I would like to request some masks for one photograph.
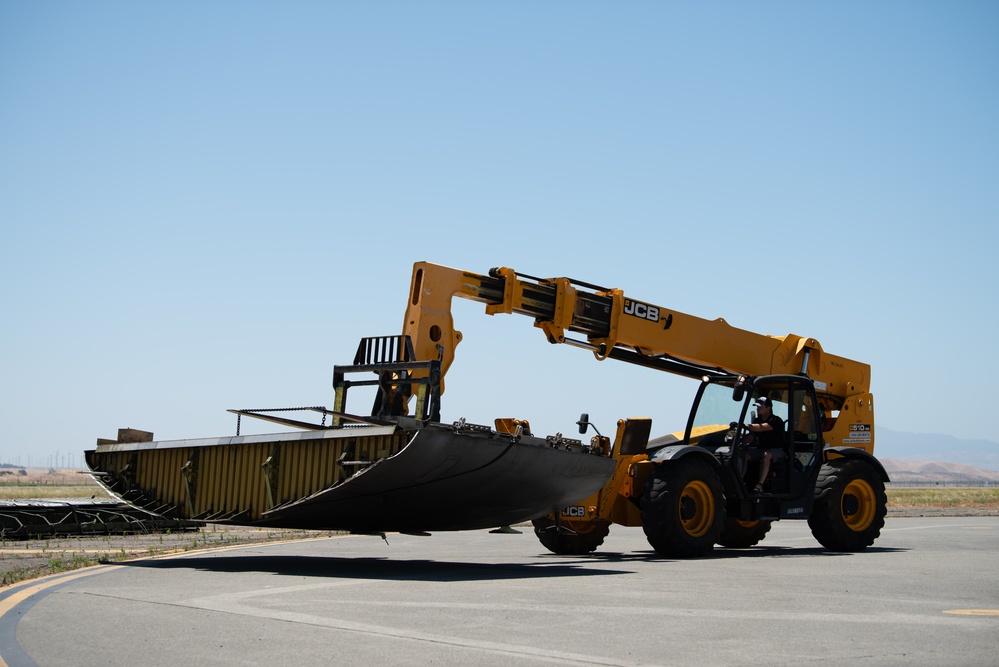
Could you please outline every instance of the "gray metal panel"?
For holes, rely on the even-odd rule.
[[[321,430],[238,436],[129,443],[100,444],[94,449],[99,453],[194,447],[198,448],[206,447],[248,444],[291,442],[359,437],[370,437],[392,435],[399,429],[394,426],[373,426],[333,428]]]

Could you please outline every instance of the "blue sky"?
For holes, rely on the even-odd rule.
[[[332,404],[331,366],[350,361],[359,337],[400,332],[412,262],[426,260],[479,272],[503,265],[537,276],[564,276],[621,288],[631,297],[762,333],[814,335],[828,351],[871,363],[878,423],[891,429],[995,440],[994,378],[999,204],[999,6],[991,2],[696,3],[216,2],[143,3],[0,2],[0,350],[0,461],[73,456],[125,425],[173,438],[232,434],[236,422],[224,409]],[[689,380],[595,359],[580,349],[550,346],[524,317],[487,317],[476,304],[457,303],[457,325],[465,334],[444,395],[444,418],[489,423],[497,416],[528,418],[540,433],[571,432],[581,410],[609,432],[620,416],[651,416],[659,433],[682,426],[695,385]]]

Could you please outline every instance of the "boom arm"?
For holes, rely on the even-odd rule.
[[[461,341],[461,333],[454,328],[450,303],[455,296],[486,304],[486,314],[510,313],[532,317],[551,343],[568,344],[592,350],[598,360],[612,358],[694,378],[715,374],[771,375],[804,373],[814,381],[817,394],[826,411],[873,411],[869,365],[827,353],[816,339],[796,335],[776,336],[762,335],[732,327],[722,319],[708,320],[626,297],[621,290],[604,288],[566,278],[544,279],[518,274],[511,268],[497,268],[483,275],[424,262],[414,264],[409,300],[402,333],[411,338],[417,360],[440,359],[442,378],[453,361],[455,349]],[[399,387],[408,401],[409,385]]]

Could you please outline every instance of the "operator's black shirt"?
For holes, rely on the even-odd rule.
[[[761,449],[784,448],[784,431],[785,429],[783,420],[775,414],[772,414],[766,421],[759,417],[753,418],[753,423],[758,424],[768,423],[772,428],[770,431],[755,433],[756,442],[754,446]]]

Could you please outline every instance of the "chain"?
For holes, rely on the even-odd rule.
[[[264,409],[246,409],[239,411],[242,412],[250,413],[259,412],[274,412],[297,411],[307,411],[330,412],[325,406],[308,406],[306,407],[278,408]]]
[[[321,426],[325,428],[326,424],[326,418],[329,411],[325,406],[309,406],[305,407],[282,408],[262,409],[244,409],[237,412],[237,417],[236,436],[240,436],[241,421],[242,413],[257,413],[278,412],[301,411],[314,411],[321,412],[323,416]]]

